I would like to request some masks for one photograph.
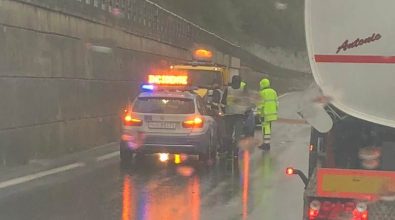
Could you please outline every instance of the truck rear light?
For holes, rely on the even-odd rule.
[[[353,220],[368,220],[368,212],[367,210],[362,212],[359,212],[356,208],[353,212]]]
[[[360,212],[364,212],[367,211],[367,204],[363,202],[359,202],[358,204],[357,202],[355,209]]]
[[[142,120],[138,119],[138,118],[133,116],[129,114],[125,115],[125,116],[123,121],[125,126],[141,126],[143,124]]]
[[[320,210],[321,206],[321,202],[317,200],[313,200],[310,204],[310,209],[316,210]]]
[[[318,217],[320,210],[321,206],[321,202],[317,200],[313,200],[310,204],[309,212],[308,214],[309,216],[309,220],[314,220]]]
[[[319,214],[319,210],[315,210],[311,209],[309,211],[309,220],[316,220],[316,218],[317,218]]]
[[[183,127],[186,128],[202,128],[204,123],[204,121],[202,117],[200,116],[196,116],[189,118],[182,123]]]
[[[341,201],[324,201],[314,200],[309,204],[308,215],[308,219],[311,220],[338,219],[337,218],[344,215],[350,216],[350,219],[355,220],[368,220],[367,204],[362,202],[358,203],[351,201],[339,202]]]
[[[367,204],[363,202],[358,202],[360,203],[357,203],[353,212],[353,220],[368,220],[368,215]]]

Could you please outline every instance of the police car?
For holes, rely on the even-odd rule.
[[[194,93],[183,89],[178,89],[159,86],[155,84],[142,85],[144,91],[131,103],[123,118],[121,142],[120,145],[120,155],[122,164],[128,164],[136,155],[157,154],[159,159],[164,162],[174,158],[176,163],[180,163],[180,155],[197,155],[201,161],[211,161],[215,160],[218,142],[217,133],[217,125],[214,119],[209,115],[205,105],[201,97]]]

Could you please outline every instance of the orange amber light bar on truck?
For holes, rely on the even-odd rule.
[[[195,50],[193,54],[195,59],[200,60],[211,60],[213,58],[213,54],[212,51],[204,49],[199,49]]]
[[[149,84],[168,85],[187,85],[188,83],[188,76],[186,75],[148,75],[148,82]]]

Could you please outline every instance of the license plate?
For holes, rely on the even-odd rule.
[[[172,122],[149,122],[148,125],[149,128],[156,129],[176,129],[176,123]]]

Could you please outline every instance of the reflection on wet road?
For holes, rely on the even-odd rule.
[[[181,220],[185,219],[196,220],[201,219],[201,214],[205,209],[209,209],[224,205],[232,199],[241,195],[240,208],[239,213],[242,213],[242,218],[246,220],[248,215],[249,195],[249,185],[250,153],[247,151],[241,152],[242,157],[239,163],[233,163],[224,159],[220,161],[217,165],[211,168],[205,167],[200,164],[172,166],[165,168],[158,168],[148,167],[145,171],[145,175],[150,174],[151,176],[147,178],[141,178],[141,171],[129,170],[123,172],[122,201],[122,220],[130,220],[134,219],[143,220],[168,219]]]
[[[242,206],[243,220],[246,220],[248,216],[248,205],[249,185],[249,168],[250,162],[249,153],[248,151],[244,151],[243,153],[243,157],[242,176]]]
[[[139,181],[134,181],[134,177],[127,174],[125,174],[123,183],[122,206],[122,220],[126,220],[139,219],[143,220],[162,219],[185,219],[198,220],[200,212],[200,183],[199,176],[195,175],[189,178],[181,178],[177,180],[178,184],[175,186],[169,185],[169,180],[161,180],[163,181],[152,180],[142,183],[135,183]]]

